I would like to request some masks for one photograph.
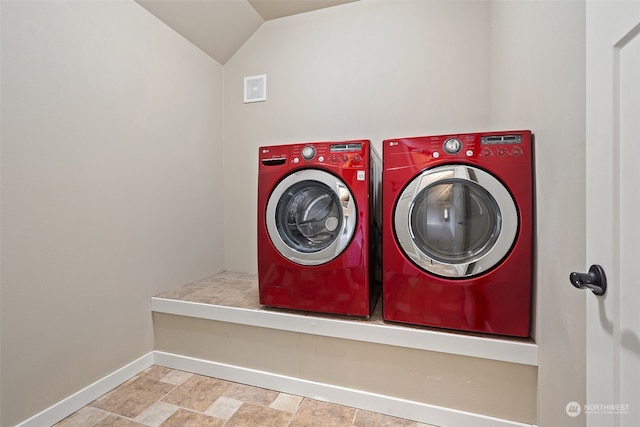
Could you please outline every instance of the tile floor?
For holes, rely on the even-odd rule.
[[[57,427],[240,427],[405,427],[429,427],[424,424],[359,409],[315,400],[158,366],[153,366],[146,370],[55,425]],[[257,276],[243,273],[224,272],[165,292],[156,297],[258,310],[277,310],[259,305]],[[348,318],[356,321],[383,322],[379,303],[371,318]],[[302,315],[329,316],[324,314],[295,312]]]
[[[253,274],[232,272],[223,272],[192,283],[186,284],[157,295],[160,298],[201,303],[231,307],[258,310],[277,311],[293,313],[300,315],[309,315],[319,317],[327,317],[375,323],[383,323],[381,306],[379,298],[372,314],[369,318],[310,312],[273,308],[260,305],[259,300],[257,275]]]
[[[223,272],[197,281],[180,286],[156,296],[161,298],[178,300],[250,309],[262,309],[259,303],[258,284],[257,275],[253,274],[229,272]]]
[[[266,427],[429,427],[424,424],[340,405],[322,402],[307,398],[222,380],[158,366],[153,366],[136,376],[55,425],[61,427],[237,427],[261,426]]]
[[[369,318],[331,314],[300,311],[261,306],[259,302],[258,277],[254,274],[231,272],[223,272],[194,282],[183,285],[157,295],[158,298],[178,300],[246,309],[293,313],[299,315],[339,319],[357,322],[365,322],[369,324],[386,324],[382,316],[382,310],[381,297],[379,297],[372,313]],[[443,331],[438,329],[418,325],[391,323],[396,326],[413,329]],[[457,334],[495,338],[495,336],[485,334],[451,330],[445,330],[449,334]],[[530,338],[508,338],[502,338],[507,339],[529,342]]]

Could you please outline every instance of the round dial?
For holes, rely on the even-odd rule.
[[[454,154],[460,151],[462,144],[460,140],[456,138],[450,138],[445,141],[443,145],[443,149],[449,154]]]
[[[313,159],[315,155],[316,151],[314,147],[312,146],[305,146],[302,150],[301,154],[304,159],[309,160]]]

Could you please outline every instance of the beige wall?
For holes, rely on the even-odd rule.
[[[530,1],[513,2],[497,1],[492,3],[491,21],[492,25],[492,128],[529,127],[535,131],[537,203],[536,297],[537,302],[536,340],[539,345],[539,426],[579,426],[585,423],[584,416],[568,417],[565,409],[568,402],[585,402],[585,293],[572,288],[568,280],[569,272],[585,270],[585,145],[585,3],[581,1],[534,2]]]
[[[536,295],[537,312],[535,336],[540,348],[538,421],[541,426],[583,424],[583,417],[569,418],[564,410],[568,401],[584,401],[584,295],[571,288],[567,280],[570,271],[584,269],[584,131],[584,79],[585,73],[584,2],[495,1],[491,2],[413,2],[365,0],[348,5],[265,23],[225,66],[225,177],[228,183],[243,182],[242,191],[233,184],[226,185],[225,204],[234,207],[225,214],[225,265],[228,270],[255,272],[256,151],[259,145],[342,138],[371,138],[378,146],[383,138],[455,131],[476,131],[486,129],[531,128],[536,135],[537,188]],[[268,75],[268,101],[258,104],[242,104],[242,76],[264,73]]]
[[[256,272],[257,149],[261,145],[357,138],[371,139],[379,149],[382,139],[451,131],[471,131],[488,128],[490,123],[489,3],[480,1],[364,1],[266,22],[225,65],[225,208],[225,269],[231,271]],[[243,105],[243,76],[267,74],[268,101]]]
[[[222,67],[133,2],[2,2],[2,171],[1,382],[2,386],[1,426],[11,426],[31,416],[154,349],[149,297],[164,290],[223,270],[222,201]]]
[[[15,424],[153,349],[149,297],[163,290],[224,269],[255,273],[256,152],[259,145],[311,140],[371,138],[378,147],[383,138],[443,132],[528,127],[537,135],[537,340],[540,345],[538,425],[579,425],[585,420],[566,417],[564,406],[584,394],[584,294],[572,290],[566,279],[569,271],[584,269],[584,171],[584,2],[424,2],[363,0],[352,4],[267,22],[223,68],[210,59],[132,2],[2,2],[2,150],[1,391],[0,426]],[[268,74],[268,102],[242,104],[242,77],[262,73]]]

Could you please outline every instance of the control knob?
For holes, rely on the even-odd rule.
[[[310,160],[314,158],[316,151],[314,147],[312,146],[306,146],[302,149],[301,153],[302,157],[306,160]]]
[[[462,144],[460,140],[456,138],[449,138],[444,142],[443,147],[444,151],[449,154],[454,154],[458,153],[461,149],[462,148]]]

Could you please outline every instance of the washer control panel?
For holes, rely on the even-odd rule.
[[[291,146],[292,162],[295,164],[306,164],[310,163],[340,166],[349,166],[356,167],[362,162],[364,154],[364,144],[361,142],[350,141],[342,143],[321,143],[295,144]]]
[[[350,140],[339,142],[318,142],[300,143],[259,147],[259,169],[286,168],[292,165],[303,167],[317,165],[321,166],[356,169],[357,170],[369,168],[370,150],[370,140]]]

